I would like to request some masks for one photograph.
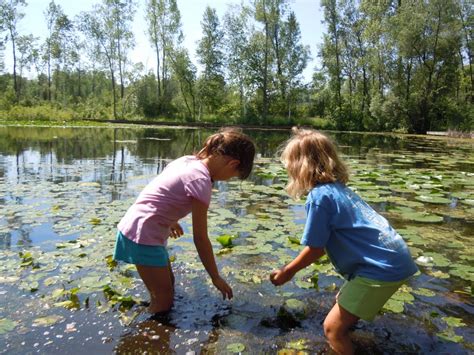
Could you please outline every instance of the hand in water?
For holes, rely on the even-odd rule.
[[[232,289],[231,288],[224,279],[223,280],[220,276],[212,280],[213,283],[216,288],[222,293],[224,301],[227,297],[228,300],[232,299],[233,295]]]
[[[277,270],[275,270],[271,272],[270,277],[270,281],[276,286],[282,285],[290,280],[293,276],[292,274],[288,272],[283,268]]]

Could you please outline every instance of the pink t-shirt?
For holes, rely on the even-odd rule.
[[[140,244],[166,246],[170,231],[169,226],[191,212],[193,198],[197,199],[207,206],[211,203],[212,183],[208,169],[200,160],[193,156],[184,156],[169,163],[163,171],[143,189],[136,201],[129,209],[118,225],[118,229],[129,239]]]

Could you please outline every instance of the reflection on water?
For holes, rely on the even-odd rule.
[[[300,275],[294,283],[276,289],[266,280],[269,270],[296,255],[299,247],[288,243],[287,236],[298,236],[304,219],[304,208],[291,202],[271,186],[282,185],[278,177],[257,173],[290,135],[288,131],[247,131],[256,141],[259,156],[251,183],[216,183],[210,215],[211,238],[231,230],[236,236],[234,250],[217,257],[222,271],[233,285],[235,300],[223,302],[212,287],[196,256],[189,233],[190,219],[183,221],[187,235],[171,245],[169,254],[178,257],[173,266],[177,275],[177,300],[168,325],[150,321],[143,307],[136,305],[126,312],[119,312],[116,305],[104,303],[103,287],[120,279],[126,286],[117,289],[125,295],[145,299],[147,295],[134,270],[121,266],[113,271],[104,259],[112,250],[115,225],[143,187],[173,159],[197,151],[211,130],[152,128],[60,128],[0,127],[0,205],[4,206],[0,219],[0,338],[6,345],[0,352],[24,353],[33,351],[59,353],[70,347],[95,352],[142,353],[194,353],[213,354],[228,353],[235,343],[244,344],[248,353],[275,353],[279,350],[323,352],[326,348],[321,322],[333,304],[335,292],[342,282],[336,275],[320,273],[316,291],[308,281],[311,274]],[[339,145],[342,153],[355,172],[354,183],[377,210],[384,213],[397,228],[406,229],[415,253],[424,253],[440,265],[428,266],[409,286],[418,293],[415,302],[405,305],[405,314],[384,316],[374,324],[361,323],[353,334],[360,353],[434,352],[465,353],[473,339],[474,311],[468,277],[469,269],[457,269],[458,278],[452,277],[441,267],[452,264],[473,265],[468,250],[472,246],[473,220],[467,213],[471,197],[462,194],[472,190],[474,166],[472,143],[454,144],[450,141],[388,135],[353,134],[330,132]],[[419,174],[412,183],[440,198],[443,189],[449,190],[450,204],[425,206],[444,217],[439,224],[407,223],[404,213],[416,204],[413,194],[392,184],[399,182],[384,178],[382,171],[402,182],[414,174]],[[276,318],[281,305],[288,298],[303,300],[307,306],[307,314],[300,327],[289,329]],[[62,317],[59,322],[47,327],[31,326],[37,318],[51,314]],[[73,296],[78,298],[81,308],[76,311],[50,305],[68,300]],[[439,329],[446,330],[446,337],[462,336],[460,343],[439,341],[434,335]],[[468,326],[446,327],[445,317],[460,318]],[[3,319],[16,321],[14,331],[2,334]],[[390,187],[395,191],[390,197],[382,191],[373,192],[376,187]],[[448,246],[432,240],[446,240],[451,236],[454,242]],[[434,183],[426,175],[445,174]],[[31,260],[23,254],[18,252],[31,252]],[[70,295],[77,286],[82,292]]]

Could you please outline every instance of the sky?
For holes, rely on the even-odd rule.
[[[300,26],[302,42],[310,47],[312,60],[308,65],[304,73],[305,80],[310,81],[315,67],[320,65],[317,57],[318,47],[322,42],[322,37],[326,27],[322,24],[323,14],[319,0],[289,0],[290,6],[295,13]],[[188,49],[194,64],[198,64],[194,57],[198,41],[202,35],[200,23],[205,9],[208,5],[215,9],[222,25],[224,15],[231,4],[240,4],[241,0],[178,0],[178,6],[180,11],[184,40],[183,45]],[[142,62],[147,72],[155,67],[155,56],[146,34],[146,23],[144,14],[145,0],[137,0],[139,6],[135,15],[133,30],[136,40],[136,45],[131,55],[133,63]],[[28,5],[23,10],[25,17],[20,21],[18,30],[21,35],[33,34],[43,40],[46,35],[46,27],[44,13],[51,0],[26,0]],[[95,3],[102,0],[55,0],[56,5],[60,5],[66,15],[72,19],[82,11],[90,11]],[[5,53],[5,62],[7,70],[12,67],[11,60],[11,47],[7,46]],[[249,0],[244,0],[244,3],[249,3]]]

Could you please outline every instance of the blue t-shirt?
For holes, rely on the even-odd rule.
[[[399,281],[407,278],[416,273],[418,270],[402,237],[391,227],[386,219],[375,211],[355,193],[343,184],[337,182],[318,185],[310,191],[307,197],[306,206],[307,219],[301,244],[312,247],[324,248],[328,256],[338,272],[349,280],[356,276],[360,276],[380,281]]]

